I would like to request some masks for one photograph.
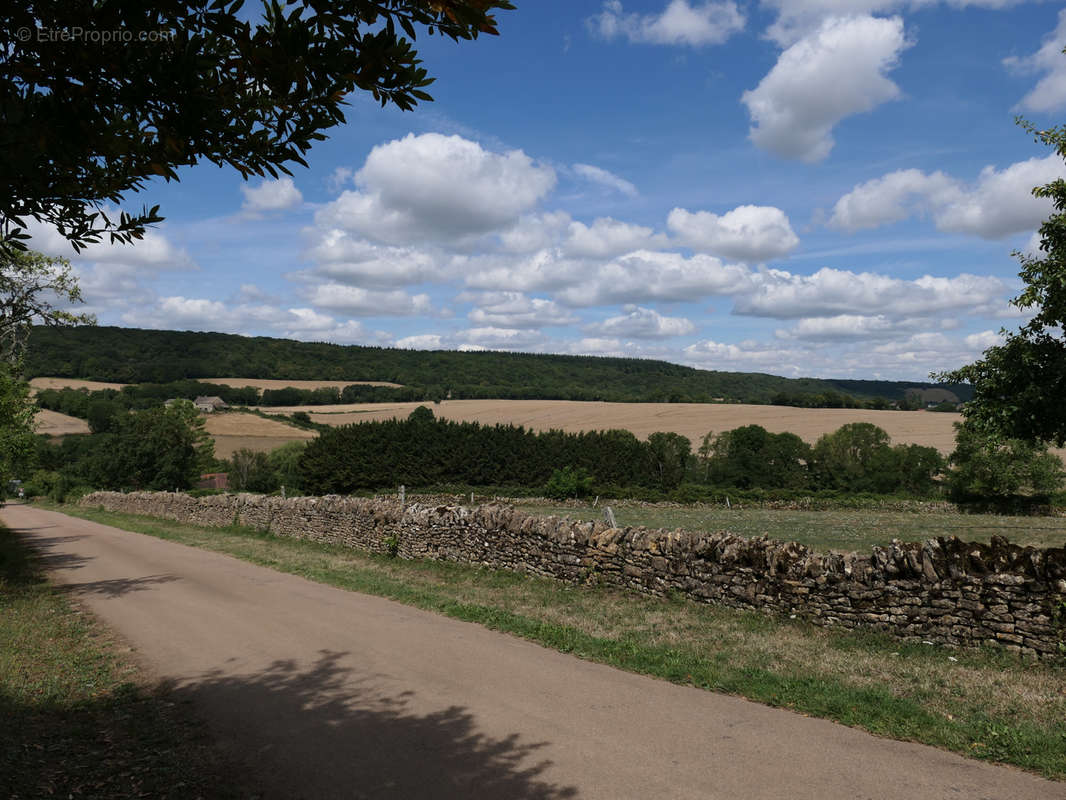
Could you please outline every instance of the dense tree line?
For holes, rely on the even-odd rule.
[[[33,328],[27,375],[81,378],[127,383],[163,383],[216,376],[297,380],[384,381],[402,384],[417,395],[409,399],[482,398],[599,400],[625,402],[697,402],[736,401],[767,403],[778,393],[820,396],[830,392],[866,400],[902,401],[910,390],[930,387],[936,384],[791,379],[761,374],[700,370],[655,360],[496,352],[424,351],[340,345],[213,333],[142,330],[99,326],[65,329]],[[400,399],[386,387],[357,389],[358,399]],[[965,400],[966,386],[950,388]]]
[[[430,409],[421,406],[408,419],[364,423],[331,429],[307,445],[298,464],[303,487],[314,494],[345,493],[406,485],[414,487],[440,484],[542,486],[580,485],[586,493],[594,486],[606,495],[632,486],[671,493],[684,483],[738,489],[836,490],[847,493],[901,493],[923,497],[939,491],[937,479],[947,466],[936,449],[915,445],[891,445],[887,433],[870,423],[852,423],[824,436],[812,447],[792,433],[774,434],[755,424],[706,436],[695,456],[687,438],[675,433],[655,433],[643,442],[627,431],[568,433],[553,431],[539,433],[511,425],[488,426],[435,419]]]
[[[572,434],[559,431],[535,432],[516,425],[485,425],[436,419],[428,408],[420,407],[405,420],[390,420],[349,425],[331,429],[308,444],[299,462],[304,489],[315,494],[340,493],[402,485],[419,486],[442,484],[542,486],[557,468],[568,466],[585,468],[601,483],[616,486],[663,486],[655,480],[649,447],[630,432],[618,430]]]

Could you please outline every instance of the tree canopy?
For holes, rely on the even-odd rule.
[[[459,41],[497,32],[494,10],[514,8],[508,0],[267,0],[256,15],[242,11],[243,0],[157,0],[147,3],[88,0],[44,1],[14,0],[0,9],[0,170],[6,191],[0,193],[0,248],[19,247],[29,219],[50,223],[78,249],[103,238],[126,242],[142,236],[145,226],[160,221],[158,206],[133,214],[108,211],[155,176],[177,180],[177,169],[204,161],[233,167],[244,177],[290,173],[289,164],[305,165],[304,155],[324,131],[344,121],[344,96],[355,91],[369,92],[377,101],[406,110],[432,98],[425,90],[432,82],[412,44],[419,29]]]
[[[939,375],[940,380],[973,383],[974,395],[964,408],[967,421],[972,428],[994,438],[1053,441],[1060,446],[1066,444],[1066,341],[1063,330],[1066,325],[1066,181],[1061,178],[1033,190],[1034,195],[1052,200],[1054,211],[1040,228],[1040,254],[1015,253],[1022,266],[1020,276],[1026,284],[1024,291],[1011,302],[1022,310],[1035,310],[1035,316],[1017,331],[1004,333],[1005,341],[986,350],[981,359],[952,372]],[[1039,131],[1028,122],[1019,121],[1037,140],[1054,148],[1066,160],[1066,125]]]
[[[57,303],[76,303],[82,300],[76,277],[72,273],[69,262],[64,259],[48,257],[32,251],[0,251],[0,359],[10,364],[19,363],[24,355],[33,322],[49,325],[92,325],[95,320],[91,315],[75,314],[58,307]]]

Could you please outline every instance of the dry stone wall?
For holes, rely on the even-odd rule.
[[[1062,658],[1066,623],[1066,549],[1023,548],[994,536],[990,544],[964,542],[954,537],[873,547],[869,555],[816,554],[803,545],[729,534],[608,527],[603,523],[527,515],[501,503],[476,507],[401,505],[398,501],[330,496],[286,499],[243,494],[194,497],[178,493],[95,493],[83,497],[80,504],[221,528],[235,523],[285,536],[349,546],[371,552],[391,552],[406,559],[427,558],[509,569],[576,583],[600,583],[654,595],[679,592],[696,600],[805,618],[819,625],[874,628],[902,637],[958,646],[996,645],[1043,658]]]

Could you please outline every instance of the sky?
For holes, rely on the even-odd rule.
[[[331,129],[289,179],[243,181],[234,170],[202,165],[181,170],[179,182],[155,182],[125,199],[127,211],[159,203],[166,220],[135,245],[96,245],[77,255],[52,231],[35,225],[33,248],[72,258],[89,312],[109,326],[211,331],[416,349],[500,350],[654,358],[709,369],[810,377],[914,380],[970,362],[1026,317],[1008,302],[1021,288],[1014,251],[1035,252],[1050,204],[1031,195],[1032,188],[1066,174],[1063,162],[1014,123],[1018,114],[1045,128],[1066,117],[1066,12],[1058,3],[1017,0],[514,0],[517,10],[498,13],[500,36],[459,43],[423,35],[416,40],[436,98],[408,113],[381,107],[367,96],[350,95],[345,125]]]

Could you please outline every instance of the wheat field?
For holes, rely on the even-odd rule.
[[[659,431],[676,432],[689,438],[697,447],[705,434],[711,431],[718,432],[750,424],[758,424],[772,432],[793,432],[812,444],[821,436],[851,422],[869,422],[886,430],[894,443],[915,443],[934,447],[946,454],[954,448],[954,423],[961,420],[961,414],[920,411],[884,411],[837,409],[810,409],[762,405],[675,403],[617,403],[547,400],[449,400],[436,404],[411,402],[263,408],[268,413],[304,411],[316,422],[334,425],[405,417],[420,405],[426,405],[439,417],[456,421],[475,421],[485,424],[509,423],[537,430],[560,429],[569,432],[622,428],[642,438]]]

